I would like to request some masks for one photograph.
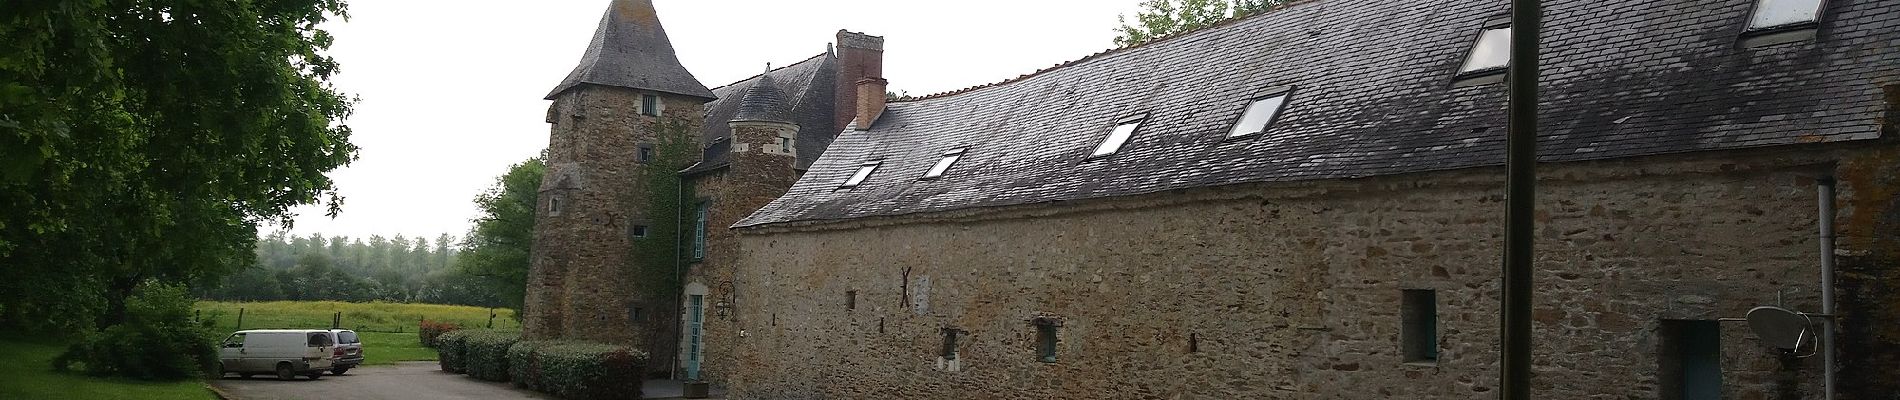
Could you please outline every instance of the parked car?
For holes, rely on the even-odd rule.
[[[235,332],[221,343],[219,368],[216,372],[219,377],[234,373],[247,378],[255,374],[274,373],[278,379],[287,380],[292,379],[297,375],[303,375],[313,379],[319,379],[325,371],[333,367],[336,357],[336,343],[330,331],[326,330],[247,330]]]
[[[361,364],[364,359],[363,346],[357,333],[351,330],[343,329],[333,329],[329,331],[333,336],[336,346],[332,353],[335,359],[331,371],[334,375],[342,375],[350,369]]]

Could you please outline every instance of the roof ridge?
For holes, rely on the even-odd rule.
[[[1319,2],[1323,0],[1288,0],[1263,11],[1241,16],[1228,17],[1205,26],[1153,38],[1131,45],[1108,49],[1073,60],[1060,63],[1012,78],[1000,81],[919,96],[905,96],[890,100],[890,102],[903,102],[927,100],[947,97],[972,91],[1022,81],[1041,74],[1124,51],[1147,47],[1154,44],[1189,35],[1235,24],[1241,21],[1268,15],[1295,5]]]
[[[817,59],[824,57],[829,56],[830,52],[823,52],[811,57],[779,67],[768,70],[759,74],[756,74],[724,85],[712,88],[710,90],[717,90],[736,85],[759,77],[769,73],[789,68]]]

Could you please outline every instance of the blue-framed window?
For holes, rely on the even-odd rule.
[[[708,215],[708,203],[702,202],[697,205],[695,216],[695,226],[692,253],[694,259],[702,259],[705,257],[706,245],[706,231]]]

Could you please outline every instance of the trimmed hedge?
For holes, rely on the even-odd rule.
[[[511,346],[518,342],[520,337],[520,331],[473,330],[462,336],[463,354],[462,358],[468,375],[478,379],[501,382],[509,381],[510,375],[508,352]]]
[[[523,341],[514,344],[508,351],[508,364],[516,386],[551,394],[566,399],[582,400],[611,399],[636,399],[640,396],[647,354],[624,346],[564,341]]]
[[[467,372],[465,360],[465,338],[472,331],[468,330],[456,330],[443,333],[435,338],[436,347],[439,353],[439,364],[442,370],[458,374]]]

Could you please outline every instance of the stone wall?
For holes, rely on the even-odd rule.
[[[731,329],[745,330],[735,355],[747,373],[730,376],[733,398],[1401,398],[1468,399],[1495,396],[1503,200],[1501,169],[1488,168],[1340,181],[1237,185],[1110,199],[831,222],[800,223],[742,230]],[[1843,241],[1843,247],[1898,242],[1893,231],[1874,232],[1867,221],[1892,224],[1896,163],[1869,155],[1894,150],[1891,142],[1546,165],[1538,197],[1534,396],[1540,398],[1659,398],[1659,327],[1665,319],[1709,320],[1741,316],[1753,306],[1778,303],[1797,310],[1817,311],[1816,176],[1873,164],[1880,179],[1842,179],[1842,232],[1863,232],[1867,241]],[[1758,342],[1743,323],[1719,323],[1724,399],[1818,399],[1819,358],[1792,359]],[[1407,288],[1436,291],[1438,360],[1406,363],[1401,357],[1401,292]],[[1056,362],[1039,361],[1035,319],[1059,320]],[[1895,298],[1888,292],[1854,300],[1890,314]],[[960,331],[954,359],[940,357],[945,328]],[[1863,358],[1895,352],[1863,341]],[[1870,383],[1843,383],[1866,393]]]
[[[705,257],[692,263],[684,282],[688,285],[698,284],[706,288],[706,307],[702,338],[705,358],[701,368],[701,378],[721,384],[739,368],[741,354],[735,351],[742,325],[741,317],[730,313],[730,309],[718,306],[739,303],[733,289],[740,283],[735,276],[740,244],[730,226],[786,192],[796,180],[794,170],[795,152],[782,152],[778,145],[780,136],[797,137],[797,125],[763,122],[734,122],[732,126],[733,145],[728,168],[693,177],[693,184],[698,200],[707,204],[709,213]],[[675,367],[685,368],[683,361]],[[682,353],[686,343],[680,343]]]
[[[563,93],[551,106],[548,117],[551,127],[547,174],[543,181],[524,314],[524,334],[531,339],[578,339],[645,347],[651,323],[673,323],[665,318],[633,321],[631,311],[646,302],[627,272],[634,267],[631,226],[649,220],[644,211],[645,189],[637,171],[647,166],[638,160],[639,146],[656,142],[654,124],[657,118],[678,118],[688,121],[703,120],[702,100],[661,94],[662,117],[641,114],[641,95],[657,93],[585,84]],[[561,201],[558,211],[553,207],[553,201]]]

